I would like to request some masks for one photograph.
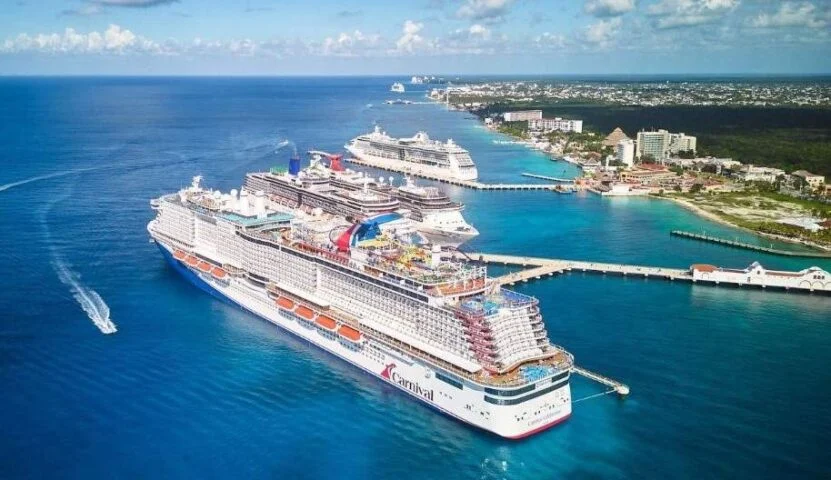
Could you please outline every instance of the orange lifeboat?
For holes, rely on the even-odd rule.
[[[335,320],[323,315],[319,315],[315,321],[319,325],[324,328],[331,331],[335,330],[337,325]]]
[[[357,330],[347,325],[342,325],[338,330],[338,334],[348,340],[352,342],[360,342],[362,338],[362,334]]]
[[[286,310],[291,310],[293,309],[295,305],[293,301],[285,297],[279,297],[276,302],[279,307]]]
[[[201,261],[198,265],[198,269],[203,272],[205,273],[209,273],[212,269],[212,265],[208,262],[204,261]]]
[[[214,267],[212,271],[212,275],[217,279],[224,279],[227,275],[227,273],[222,268],[218,267]]]
[[[187,255],[184,251],[178,250],[176,250],[173,255],[175,259],[179,260],[180,261],[184,260],[187,256]]]
[[[295,311],[296,314],[303,318],[307,320],[312,320],[314,316],[314,311],[311,309],[303,305],[299,305]]]
[[[187,265],[188,265],[192,267],[196,267],[199,262],[198,258],[194,256],[188,256],[185,261],[186,261]]]

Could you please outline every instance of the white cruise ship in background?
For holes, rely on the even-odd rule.
[[[478,172],[469,152],[449,139],[445,142],[431,140],[425,132],[418,132],[414,137],[398,139],[391,137],[376,126],[373,132],[359,136],[349,142],[345,147],[355,157],[376,168],[387,168],[398,171],[403,171],[418,175],[434,176],[474,182],[478,177]]]
[[[485,268],[449,259],[436,247],[422,247],[378,226],[388,220],[385,213],[355,222],[315,209],[309,213],[273,202],[263,191],[223,193],[202,188],[197,176],[190,187],[151,201],[157,216],[148,224],[148,231],[169,264],[196,286],[263,318],[452,417],[504,437],[522,438],[560,423],[571,415],[570,375],[574,357],[550,342],[535,298],[501,288],[487,277]]]
[[[405,92],[405,88],[403,84],[399,82],[394,82],[396,83],[393,83],[390,89],[391,92],[401,93]]]

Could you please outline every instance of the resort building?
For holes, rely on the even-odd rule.
[[[619,162],[629,167],[633,167],[634,161],[635,142],[632,139],[626,138],[620,140],[615,146],[615,159]]]
[[[676,155],[683,151],[696,151],[697,138],[683,133],[671,133],[664,129],[660,129],[656,131],[639,131],[637,137],[637,144],[636,155],[639,159],[645,156],[649,156],[656,160],[663,160],[667,158],[671,155]]]
[[[636,155],[638,159],[648,156],[655,160],[662,160],[669,156],[669,132],[665,130],[661,129],[657,131],[640,131],[637,135],[637,142]]]
[[[505,122],[522,121],[526,121],[537,120],[542,119],[542,110],[526,110],[522,111],[516,111],[506,112],[502,115]]]
[[[583,125],[583,120],[570,120],[557,117],[555,118],[548,118],[532,119],[528,121],[528,126],[530,130],[534,130],[546,132],[555,131],[571,132],[582,133]]]
[[[825,176],[813,174],[805,170],[798,170],[791,173],[792,176],[797,177],[804,179],[805,183],[813,189],[817,188],[825,183]]]
[[[649,184],[655,182],[659,182],[662,180],[675,179],[678,175],[663,165],[651,164],[642,164],[634,169],[620,172],[620,178],[622,182],[627,183]]]
[[[697,137],[687,135],[683,133],[672,134],[671,132],[669,142],[669,151],[671,155],[676,155],[683,151],[695,151],[696,149]]]
[[[778,177],[785,174],[784,170],[770,167],[759,167],[749,164],[744,166],[737,172],[733,175],[737,178],[744,181],[759,181],[771,183],[774,183]]]

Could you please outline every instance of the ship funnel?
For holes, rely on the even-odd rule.
[[[345,169],[344,168],[341,162],[342,162],[342,155],[332,155],[330,158],[330,169],[334,171],[342,171]]]
[[[295,155],[290,158],[289,163],[288,174],[296,176],[300,171],[300,160],[299,156]]]

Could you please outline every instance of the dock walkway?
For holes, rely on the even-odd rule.
[[[575,365],[574,364],[571,371],[584,377],[602,384],[613,389],[617,393],[622,396],[627,396],[630,392],[629,386],[610,378]]]
[[[412,176],[478,190],[496,190],[505,191],[509,190],[532,191],[557,191],[560,187],[554,184],[489,184],[476,181],[462,180],[421,171],[417,167],[409,168],[399,168],[381,164],[377,162],[354,158],[346,159],[346,162],[358,165],[406,174]]]
[[[730,285],[740,287],[756,287],[770,289],[780,289],[804,292],[831,292],[831,283],[823,287],[818,287],[814,284],[806,283],[784,286],[768,285],[761,283],[747,282],[741,279],[736,280],[728,279],[695,279],[690,269],[671,268],[650,266],[581,261],[535,257],[480,253],[470,253],[466,255],[471,261],[528,267],[521,271],[510,273],[494,278],[499,285],[513,285],[517,283],[540,279],[546,276],[574,271],[578,271],[602,274],[613,274],[646,278],[655,278],[672,281],[698,282],[714,285]]]
[[[737,241],[679,230],[674,230],[669,233],[674,236],[698,240],[706,242],[719,244],[739,248],[763,252],[783,256],[814,258],[831,258],[831,252],[804,252],[790,251],[755,245]]]
[[[543,175],[524,172],[525,173],[521,173],[522,176],[532,178],[551,181],[556,182],[569,183],[573,183],[576,181],[573,179],[567,179],[556,177]]]

